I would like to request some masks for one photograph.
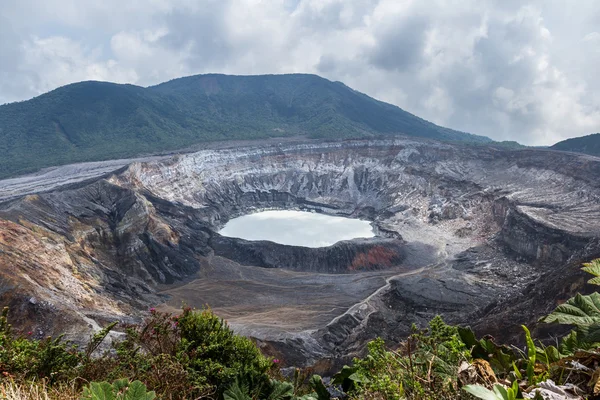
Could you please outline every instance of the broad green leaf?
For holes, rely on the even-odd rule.
[[[355,387],[355,383],[368,383],[369,379],[358,373],[358,367],[354,366],[350,367],[350,366],[345,365],[340,372],[334,375],[332,383],[336,385],[341,385],[344,391],[347,392],[351,389]]]
[[[580,343],[579,344],[578,336],[576,331],[571,331],[569,334],[562,338],[560,345],[560,351],[562,354],[569,355],[574,354],[574,352],[585,347]]]
[[[485,356],[488,361],[496,373],[508,371],[512,368],[512,362],[516,360],[516,357],[513,351],[508,347],[504,345],[501,346],[496,344],[492,339],[484,338],[480,340],[481,347],[484,351]]]
[[[600,343],[597,339],[600,334],[598,326],[594,326],[589,329],[574,330],[562,339],[560,345],[560,353],[564,355],[569,355],[573,354],[578,350],[585,350],[600,347]]]
[[[321,376],[317,375],[313,375],[311,379],[310,378],[310,383],[313,388],[318,396],[318,400],[328,400],[332,397],[331,396],[327,390],[322,380]]]
[[[501,385],[494,385],[493,390],[493,391],[497,396],[497,397],[505,400],[509,400],[509,395],[505,387]]]
[[[84,388],[83,399],[90,400],[115,400],[115,396],[112,385],[107,382],[91,382],[89,387]]]
[[[271,380],[271,385],[272,387],[271,392],[267,398],[267,400],[276,400],[291,399],[294,394],[294,387],[291,383],[287,382],[282,382],[275,380]]]
[[[479,342],[476,337],[474,333],[470,327],[464,327],[458,326],[457,328],[459,336],[461,340],[466,346],[469,349],[471,349],[479,344]]]
[[[482,338],[481,340],[477,340],[475,335],[470,328],[457,327],[460,339],[470,350],[472,358],[480,358],[488,361],[496,373],[501,372],[505,372],[511,369],[512,363],[516,358],[513,350],[509,347],[496,344],[491,338]]]
[[[503,398],[498,396],[496,393],[480,385],[466,385],[462,389],[479,399],[486,400],[504,400]]]
[[[147,392],[147,388],[143,383],[138,380],[130,383],[128,388],[124,396],[124,400],[152,400],[156,397],[154,392]]]
[[[578,294],[563,304],[560,305],[549,315],[541,320],[544,322],[549,323],[557,322],[555,323],[582,326],[600,324],[600,293],[595,292],[589,295],[585,295]]]
[[[356,366],[349,366],[345,365],[340,372],[334,375],[332,383],[336,385],[341,385],[344,392],[347,392],[355,388],[355,386],[357,375],[356,373],[358,369]]]
[[[84,400],[92,399],[92,393],[89,387],[84,387],[81,399]]]
[[[536,360],[538,360],[542,363],[546,364],[550,364],[559,361],[562,357],[558,350],[555,346],[548,346],[541,348],[536,346]]]
[[[600,285],[600,259],[596,259],[588,263],[584,263],[584,268],[583,266],[582,270],[591,274],[595,276],[587,282],[596,285]]]
[[[588,281],[589,284],[599,285],[600,287],[600,277],[597,277],[593,278],[589,280]]]
[[[600,342],[600,324],[596,324],[588,326],[581,327],[577,328],[579,340],[586,343],[592,344]]]
[[[353,382],[360,383],[369,383],[370,381],[368,378],[356,372],[352,374],[347,378]]]
[[[129,380],[125,378],[123,379],[119,379],[114,381],[112,385],[115,393],[117,393],[121,391],[123,389],[128,387],[129,385]]]

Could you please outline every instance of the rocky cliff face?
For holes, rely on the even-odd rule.
[[[236,238],[223,237],[217,234],[208,242],[215,255],[225,257],[240,264],[268,268],[282,268],[292,270],[322,273],[345,273],[388,269],[402,264],[406,251],[403,241],[396,239],[357,239],[350,241],[341,241],[331,246],[319,248],[312,248],[284,245],[268,241],[249,241]]]
[[[387,141],[311,142],[215,149],[167,158],[136,162],[113,174],[44,193],[31,194],[0,203],[0,253],[2,300],[24,316],[22,326],[37,328],[40,335],[68,329],[75,335],[113,319],[131,320],[142,317],[147,307],[161,304],[166,309],[176,309],[183,301],[194,306],[210,305],[241,332],[258,338],[267,350],[291,364],[310,364],[326,358],[325,367],[361,350],[367,340],[379,335],[393,341],[405,335],[413,322],[422,323],[437,313],[454,323],[471,323],[479,332],[508,336],[517,333],[505,327],[532,322],[584,285],[577,264],[600,254],[600,159],[542,150],[515,151],[407,140]],[[378,238],[341,242],[327,248],[311,249],[221,237],[217,231],[230,218],[266,208],[301,209],[373,220]]]

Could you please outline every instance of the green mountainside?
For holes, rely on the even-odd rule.
[[[338,82],[332,82],[314,75],[296,74],[289,75],[233,76],[211,74],[179,78],[150,88],[91,81],[68,85],[29,100],[0,106],[0,178],[33,171],[44,167],[77,162],[129,157],[152,152],[178,149],[205,141],[235,139],[253,139],[305,135],[312,138],[354,138],[401,134],[441,140],[491,144],[491,139],[441,127],[417,117],[395,106],[373,99]]]
[[[568,139],[557,143],[550,147],[551,149],[558,150],[575,152],[587,154],[595,156],[600,156],[600,133],[596,133],[585,136],[573,138]]]

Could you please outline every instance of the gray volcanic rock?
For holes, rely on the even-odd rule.
[[[208,304],[240,332],[257,338],[265,348],[289,365],[308,365],[327,358],[324,369],[361,352],[366,342],[379,335],[392,342],[408,334],[412,323],[422,324],[438,313],[451,323],[470,324],[480,333],[490,333],[504,339],[514,336],[520,323],[531,323],[578,290],[587,290],[578,264],[600,254],[600,158],[542,150],[512,150],[412,140],[360,141],[288,143],[205,150],[164,159],[136,162],[110,176],[51,192],[22,197],[0,204],[0,264],[7,267],[2,271],[4,298],[18,305],[31,295],[51,308],[64,311],[74,329],[116,318],[140,318],[145,307],[162,303],[165,310],[176,310],[183,302],[198,307]],[[372,220],[378,238],[346,241],[325,248],[313,249],[222,237],[217,232],[230,218],[270,208],[300,209]]]
[[[268,241],[251,241],[214,235],[209,242],[209,246],[214,249],[215,255],[222,256],[241,264],[269,268],[283,268],[293,270],[332,273],[343,273],[387,269],[401,264],[405,257],[404,243],[400,240],[375,238],[371,239],[355,239],[351,241],[342,241],[328,247],[314,248],[284,245]]]

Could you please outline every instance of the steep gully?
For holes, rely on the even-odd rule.
[[[140,319],[151,305],[174,311],[184,303],[199,307],[208,304],[240,332],[256,338],[266,351],[284,360],[287,365],[314,365],[324,371],[360,352],[367,341],[379,335],[392,342],[405,336],[413,323],[422,324],[437,313],[452,323],[471,324],[480,334],[489,333],[504,339],[515,337],[519,323],[531,324],[577,290],[587,290],[577,264],[600,254],[600,158],[540,150],[513,151],[488,147],[472,147],[406,139],[394,140],[288,143],[215,148],[188,154],[112,164],[81,165],[60,178],[69,185],[55,187],[56,173],[48,178],[0,181],[0,286],[0,297],[18,319],[17,325],[40,336],[66,331],[75,339],[85,338],[89,331],[115,319],[130,322]],[[378,235],[374,238],[339,242],[326,248],[313,249],[222,237],[217,232],[228,219],[260,209],[305,209],[371,220]]]

